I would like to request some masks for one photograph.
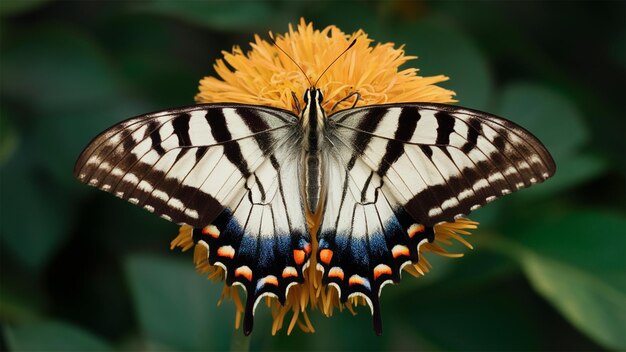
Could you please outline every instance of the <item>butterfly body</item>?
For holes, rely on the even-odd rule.
[[[272,295],[284,304],[290,286],[304,282],[304,272],[315,255],[316,269],[323,272],[322,283],[336,288],[342,303],[355,296],[364,297],[371,309],[376,333],[383,332],[378,299],[384,285],[400,281],[401,268],[419,260],[419,246],[434,239],[433,226],[441,222],[450,222],[499,197],[549,178],[556,170],[551,156],[537,139],[521,127],[507,120],[478,111],[442,104],[410,103],[366,106],[339,111],[327,117],[322,107],[323,96],[318,89],[310,88],[304,94],[305,106],[299,116],[283,109],[243,104],[205,104],[147,114],[119,123],[95,138],[79,157],[74,172],[79,180],[118,196],[174,222],[192,225],[194,243],[207,247],[209,263],[225,268],[227,285],[241,285],[247,293],[244,328],[246,335],[252,330],[254,309],[262,297]],[[318,231],[312,234],[306,219],[313,214],[319,216]]]
[[[303,180],[304,192],[304,197],[309,212],[313,213],[317,212],[323,183],[323,174],[322,170],[323,158],[322,147],[325,141],[325,127],[326,115],[322,107],[323,95],[319,89],[312,88],[305,91],[304,100],[306,104],[302,112],[300,122],[304,131],[303,150],[303,159],[301,164],[304,166]]]

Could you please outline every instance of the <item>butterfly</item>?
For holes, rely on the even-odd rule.
[[[528,131],[512,122],[484,112],[451,105],[428,103],[403,103],[354,107],[327,115],[322,106],[323,92],[313,85],[304,92],[304,105],[299,114],[273,107],[232,103],[203,104],[160,111],[135,117],[115,125],[94,138],[77,160],[73,174],[81,181],[117,196],[173,222],[192,226],[194,243],[207,247],[209,264],[224,268],[226,284],[243,286],[247,294],[244,316],[244,334],[252,332],[255,307],[262,297],[271,295],[284,304],[289,288],[304,281],[303,273],[315,255],[316,268],[323,273],[322,283],[336,288],[343,303],[355,295],[365,299],[371,309],[375,333],[383,333],[379,299],[383,285],[400,282],[402,267],[419,260],[419,245],[434,241],[434,225],[443,222],[451,222],[504,195],[546,180],[555,173],[555,163],[543,144]],[[319,218],[319,228],[312,234],[306,218]],[[318,250],[313,252],[313,240]]]

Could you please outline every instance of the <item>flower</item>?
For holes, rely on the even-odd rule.
[[[360,96],[357,106],[390,103],[413,102],[454,103],[454,92],[434,85],[449,80],[445,75],[426,77],[418,76],[415,68],[400,69],[401,65],[417,57],[405,55],[403,47],[395,48],[393,43],[375,44],[361,29],[349,36],[333,25],[321,30],[314,30],[312,24],[302,20],[295,31],[290,25],[289,32],[276,38],[276,46],[257,35],[250,51],[246,53],[236,45],[231,52],[223,52],[224,59],[218,59],[214,69],[219,77],[206,77],[200,81],[199,93],[195,96],[198,103],[228,102],[246,103],[270,106],[291,110],[293,106],[292,91],[300,100],[309,85],[308,80],[314,81],[351,42],[355,38],[359,38],[354,46],[331,67],[316,85],[324,94],[325,103],[323,107],[328,111],[341,99],[358,89]],[[308,77],[304,77],[296,64],[280,51],[277,46],[285,50],[306,73]],[[338,108],[352,107],[352,101],[345,101]]]
[[[217,61],[214,67],[218,77],[205,77],[200,82],[199,92],[195,98],[198,103],[232,102],[271,106],[297,112],[293,92],[299,100],[315,80],[320,79],[316,85],[324,94],[324,110],[329,111],[343,98],[356,91],[361,95],[356,106],[390,103],[415,102],[452,103],[455,92],[434,85],[449,79],[442,75],[426,77],[418,76],[415,68],[400,69],[402,65],[416,57],[405,55],[403,47],[398,48],[392,43],[376,44],[361,30],[349,35],[332,25],[322,30],[316,30],[302,19],[295,30],[290,24],[288,32],[275,38],[276,46],[256,35],[250,51],[246,52],[235,46],[231,52],[223,52],[224,58]],[[289,334],[296,324],[305,332],[315,332],[306,309],[319,310],[326,316],[332,316],[334,309],[354,311],[355,305],[366,305],[362,297],[353,297],[345,304],[340,303],[337,289],[322,284],[322,273],[317,270],[315,263],[317,243],[313,236],[311,263],[304,272],[305,281],[290,288],[284,306],[274,298],[266,297],[267,306],[271,309],[273,320],[272,335],[282,328],[288,313],[293,312],[286,329]],[[417,277],[429,272],[431,265],[421,253],[430,252],[449,257],[459,257],[463,254],[450,254],[442,247],[456,241],[473,248],[462,236],[469,235],[468,230],[476,228],[477,222],[460,218],[453,223],[444,223],[434,226],[435,240],[419,247],[420,259],[417,263],[405,266],[404,270]],[[194,248],[194,260],[197,270],[215,281],[223,280],[226,275],[223,268],[209,264],[207,246],[194,246],[192,228],[184,224],[171,244],[172,249],[179,246],[184,251]],[[224,285],[222,299],[231,297],[236,307],[236,329],[240,326],[244,309],[238,288]],[[320,219],[307,216],[311,234],[316,234]],[[336,61],[324,75],[320,76],[354,39],[358,38],[353,47]],[[351,107],[354,103],[353,98],[339,103],[338,110]]]

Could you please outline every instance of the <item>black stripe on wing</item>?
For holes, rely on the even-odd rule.
[[[285,110],[237,104],[205,104],[142,115],[117,124],[96,137],[83,152],[75,165],[74,174],[80,181],[99,188],[154,212],[171,221],[201,227],[211,222],[224,208],[223,203],[237,191],[245,186],[245,181],[267,156],[272,155],[272,148],[279,143],[297,121],[297,117]]]
[[[452,221],[501,196],[543,181],[555,173],[555,164],[549,153],[537,138],[521,127],[505,119],[479,111],[449,105],[408,103],[371,106],[341,111],[329,117],[330,134],[347,141],[354,151],[354,157],[362,157],[373,170],[383,177],[398,199],[403,200],[406,211],[421,223],[431,226],[442,221]]]

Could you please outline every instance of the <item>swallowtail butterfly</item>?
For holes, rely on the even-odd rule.
[[[228,285],[242,285],[247,293],[243,333],[251,333],[255,307],[262,297],[272,294],[283,304],[290,286],[304,281],[303,272],[315,254],[318,269],[323,272],[323,283],[337,288],[342,303],[355,294],[364,297],[371,309],[375,332],[382,332],[379,297],[384,284],[398,282],[403,265],[418,261],[419,245],[434,240],[434,225],[441,222],[451,222],[504,195],[547,179],[555,173],[555,162],[540,141],[522,127],[500,117],[467,108],[433,103],[407,103],[365,106],[339,111],[328,116],[322,107],[323,93],[313,86],[304,93],[305,105],[299,115],[278,108],[230,103],[205,104],[160,111],[135,117],[115,125],[95,138],[80,155],[73,172],[80,181],[113,194],[173,222],[194,226],[193,237],[195,243],[208,247],[210,264],[223,267]],[[306,215],[320,216],[321,224],[317,233],[310,233]],[[312,254],[312,236],[317,239],[318,251]]]

